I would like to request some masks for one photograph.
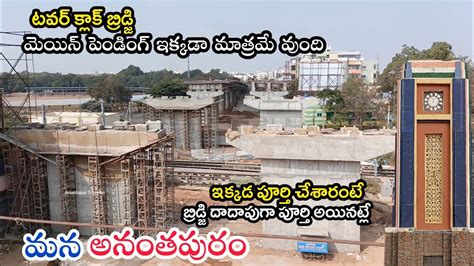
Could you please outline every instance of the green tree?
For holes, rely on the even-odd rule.
[[[422,59],[444,60],[453,60],[455,59],[455,55],[452,50],[452,46],[449,43],[445,42],[434,42],[431,47],[431,48],[422,51],[421,55]]]
[[[122,70],[116,74],[116,75],[121,82],[126,86],[131,87],[139,87],[143,86],[144,82],[144,76],[143,78],[144,72],[138,67],[133,65],[129,65],[128,67]]]
[[[332,121],[332,122],[340,128],[341,127],[348,122],[348,117],[346,113],[340,112],[336,112],[333,114]]]
[[[135,76],[139,76],[144,74],[144,72],[138,67],[133,65],[129,65],[128,67],[122,70],[117,74],[119,75],[123,75],[124,77]]]
[[[409,60],[414,60],[420,58],[420,50],[412,46],[403,45],[401,52],[395,55],[379,77],[377,81],[381,91],[390,93],[395,91],[397,82],[401,77],[402,65]]]
[[[183,83],[181,79],[177,78],[165,78],[160,81],[160,82],[153,86],[152,91],[151,89],[150,93],[153,97],[170,96],[182,96],[186,95],[187,88],[186,87]]]
[[[124,86],[122,82],[114,75],[110,75],[103,80],[87,88],[87,92],[90,96],[96,100],[100,100],[101,99],[107,103],[113,103],[111,104],[120,103],[127,103],[131,99],[132,95],[131,91],[127,90]]]
[[[116,74],[68,74],[41,72],[27,74],[26,70],[19,74],[28,81],[29,87],[94,87],[99,83],[112,75],[117,77],[120,82],[126,87],[146,87],[151,88],[162,80],[178,78],[185,80],[189,77],[187,72],[179,74],[166,69],[156,71],[144,72],[138,66],[130,65]],[[191,80],[225,80],[232,76],[226,72],[215,68],[206,73],[198,69],[190,70]],[[14,73],[7,81],[3,83],[3,87],[6,92],[19,91],[25,91],[25,85]],[[5,80],[8,75],[8,72],[0,72],[0,79]]]
[[[224,72],[223,72],[219,69],[211,69],[208,73],[204,74],[211,80],[223,80],[228,78],[231,76],[228,73]]]
[[[288,87],[288,95],[285,97],[291,99],[295,96],[299,94],[298,87],[299,87],[299,83],[297,79],[294,79],[290,81]]]
[[[340,127],[347,121],[347,115],[345,112],[344,102],[341,91],[339,90],[324,89],[316,93],[316,97],[323,100],[323,105],[324,110],[327,114],[328,120]]]
[[[402,68],[403,64],[410,60],[452,60],[456,58],[452,50],[452,46],[446,42],[434,42],[430,48],[425,50],[420,50],[412,46],[403,45],[402,50],[394,56],[377,80],[380,92],[386,94],[389,98],[390,103],[392,107],[395,107],[396,91],[397,81],[401,79],[402,75]]]
[[[363,123],[363,119],[365,114],[373,111],[375,99],[375,91],[368,86],[362,79],[356,78],[350,78],[342,85],[341,94],[344,104],[344,109],[343,109],[345,113],[350,113],[354,116],[352,120],[354,124],[359,127],[362,127]]]
[[[189,71],[189,75],[190,79],[205,79],[204,73],[199,69],[194,69]],[[182,73],[182,77],[187,79],[188,77],[188,73],[187,71]]]
[[[324,101],[324,105],[326,113],[327,112],[334,112],[334,113],[338,112],[343,111],[344,107],[344,100],[343,100],[341,91],[339,90],[324,89],[320,91],[319,91],[316,96]]]

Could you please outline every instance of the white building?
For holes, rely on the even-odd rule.
[[[268,72],[264,71],[259,71],[261,72],[256,72],[255,75],[255,79],[258,80],[267,80],[268,78]]]
[[[365,60],[362,62],[361,71],[362,69],[361,78],[365,80],[366,80],[367,83],[371,84],[375,83],[378,77],[379,73],[379,66],[378,61],[374,60]]]
[[[329,48],[324,54],[318,55],[306,55],[290,59],[290,73],[293,78],[297,78],[299,82],[299,91],[319,91],[325,89],[339,89],[346,80],[350,77],[360,78],[364,79],[367,83],[372,84],[375,82],[378,75],[378,62],[374,60],[365,60],[359,51],[331,51]]]
[[[242,73],[234,72],[236,73],[231,73],[232,77],[236,78],[243,82],[247,82],[247,81],[251,80],[252,76],[251,74],[247,73]]]

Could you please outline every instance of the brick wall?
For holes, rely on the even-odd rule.
[[[406,229],[398,230],[394,228],[387,228],[385,236],[385,265],[423,265],[425,257],[442,257],[443,265],[465,265],[474,264],[474,233],[466,230],[440,231],[418,231]]]

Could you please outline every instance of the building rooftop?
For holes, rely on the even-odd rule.
[[[446,61],[438,60],[410,60],[405,64],[403,74],[403,78],[466,78],[467,76],[466,70],[466,66],[464,62],[457,60]]]

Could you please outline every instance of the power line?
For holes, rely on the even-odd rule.
[[[6,46],[17,47],[21,47],[21,45],[17,44],[4,43],[0,43],[0,46]]]
[[[31,31],[0,31],[0,34],[13,35],[22,37],[23,36],[28,33],[31,33]]]

